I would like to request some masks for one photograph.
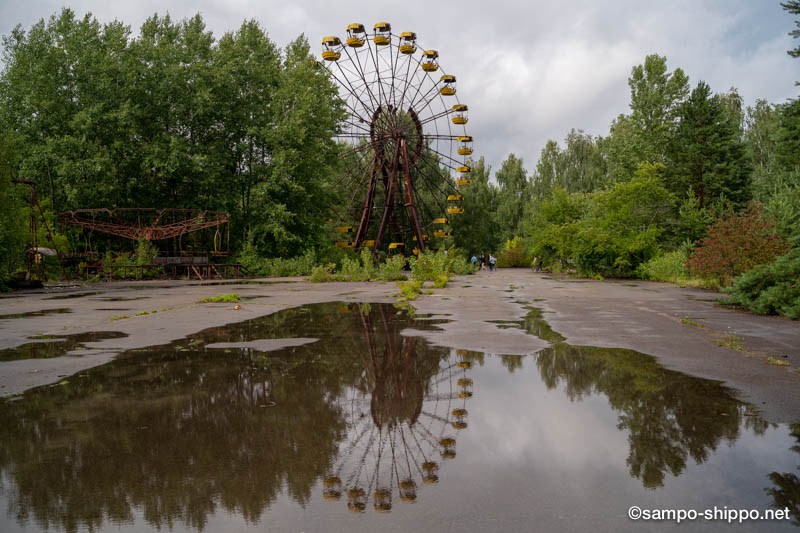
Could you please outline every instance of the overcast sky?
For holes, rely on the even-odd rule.
[[[244,19],[257,19],[279,46],[283,46],[303,32],[318,52],[322,35],[344,35],[347,23],[360,22],[370,28],[376,21],[390,21],[395,32],[416,31],[421,47],[438,49],[443,70],[458,76],[458,99],[470,107],[469,133],[475,138],[475,155],[485,155],[495,170],[510,152],[522,157],[528,170],[532,171],[547,139],[562,140],[572,127],[597,135],[606,134],[613,117],[628,112],[629,94],[627,79],[633,66],[642,63],[646,55],[656,53],[667,57],[670,70],[680,66],[689,77],[692,86],[703,79],[718,93],[736,86],[748,106],[760,97],[777,104],[799,95],[800,89],[793,84],[800,79],[800,60],[789,57],[785,51],[800,44],[787,35],[794,27],[794,18],[780,7],[780,0],[611,0],[603,2],[596,0],[463,0],[456,2],[425,0],[382,1],[324,0],[135,0],[75,0],[66,4],[57,0],[0,0],[0,33],[6,36],[17,23],[25,29],[69,5],[79,17],[90,11],[101,23],[117,19],[131,26],[135,35],[144,19],[155,13],[168,14],[178,20],[200,13],[215,37],[238,28]]]

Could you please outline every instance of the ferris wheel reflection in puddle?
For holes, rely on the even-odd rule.
[[[468,426],[467,400],[473,396],[473,381],[467,374],[472,365],[467,350],[453,350],[443,354],[441,349],[432,349],[418,338],[403,336],[391,329],[399,327],[387,315],[364,312],[363,305],[358,307],[369,352],[361,354],[364,369],[362,386],[352,387],[339,397],[338,403],[346,422],[347,436],[340,445],[338,455],[330,472],[324,479],[323,497],[330,501],[345,501],[349,510],[356,513],[365,512],[370,505],[378,512],[390,512],[396,497],[406,504],[416,502],[421,485],[438,483],[442,462],[456,457],[456,435]],[[428,347],[428,353],[420,352],[422,347]]]

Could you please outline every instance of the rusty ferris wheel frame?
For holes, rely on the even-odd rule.
[[[370,35],[361,23],[349,24],[345,40],[331,35],[322,39],[322,58],[332,79],[339,86],[339,95],[348,115],[336,139],[344,145],[343,156],[347,168],[339,186],[350,192],[350,200],[341,207],[337,231],[346,237],[336,244],[343,248],[369,248],[375,253],[383,250],[419,253],[429,247],[445,247],[450,235],[448,218],[463,213],[462,198],[459,188],[470,185],[470,169],[463,157],[472,154],[472,137],[466,135],[467,107],[456,99],[456,77],[440,70],[437,51],[419,48],[415,32],[393,33],[389,22],[376,23]]]

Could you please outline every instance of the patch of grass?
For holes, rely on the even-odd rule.
[[[435,288],[442,288],[446,287],[446,286],[449,281],[449,276],[445,274],[438,274],[433,282]]]
[[[687,317],[685,317],[680,319],[680,320],[682,324],[704,329],[708,327],[707,326],[701,323]]]
[[[110,320],[113,321],[121,320],[125,319],[130,318],[130,315],[126,315],[122,314],[124,315],[115,315],[110,317]]]
[[[776,366],[780,366],[785,367],[790,366],[789,362],[784,360],[775,358],[770,356],[767,360],[768,363]]]
[[[239,302],[241,296],[237,293],[228,293],[220,295],[201,298],[197,303],[234,303]]]
[[[744,339],[735,335],[731,333],[727,333],[723,338],[714,339],[714,342],[720,346],[733,350],[742,352],[746,351],[743,343]]]
[[[400,290],[398,301],[412,301],[418,298],[421,293],[423,282],[421,281],[400,281],[396,283]]]

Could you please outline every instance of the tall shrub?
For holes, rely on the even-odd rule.
[[[789,246],[777,232],[774,219],[764,213],[757,204],[753,204],[741,212],[726,212],[707,229],[707,236],[702,239],[689,258],[687,265],[691,272],[699,276],[716,280],[721,286],[728,286],[735,277],[757,266],[768,263],[788,251]]]

